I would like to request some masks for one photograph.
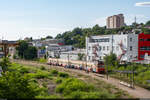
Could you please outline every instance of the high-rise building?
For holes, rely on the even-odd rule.
[[[123,14],[119,14],[117,15],[111,16],[107,18],[107,28],[111,28],[109,29],[116,28],[121,28],[119,27],[124,26],[124,18]]]

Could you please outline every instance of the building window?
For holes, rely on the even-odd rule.
[[[149,45],[148,47],[144,46],[142,47],[140,47],[141,52],[142,50],[146,50],[149,51],[150,49]]]
[[[89,47],[89,51],[91,49],[90,45]]]
[[[105,51],[105,46],[103,46],[103,50]]]
[[[145,55],[140,55],[140,58],[144,58]]]
[[[102,60],[101,56],[100,55],[100,60]]]
[[[132,57],[132,55],[130,55],[130,60]]]
[[[130,51],[132,51],[132,46],[130,46]]]
[[[119,51],[119,47],[117,46],[116,45],[116,50]]]
[[[99,50],[100,52],[102,48],[100,47],[102,46],[99,46]]]
[[[130,42],[132,42],[132,38],[130,38]]]
[[[140,41],[144,41],[144,39],[140,39]]]
[[[107,46],[107,51],[109,51],[109,46]]]
[[[150,39],[146,39],[146,41],[150,41]]]

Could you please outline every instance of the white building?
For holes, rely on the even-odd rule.
[[[85,59],[86,50],[84,49],[77,49],[77,50],[65,52],[61,52],[60,55],[60,59],[62,59],[69,60],[67,59],[72,60],[79,60],[79,58],[78,54],[83,54],[84,55],[82,59],[82,60],[86,60]]]
[[[111,52],[115,53],[120,61],[131,61],[137,59],[138,55],[138,34],[119,34],[115,35],[103,35],[87,37],[86,40],[86,48],[87,60],[90,61],[99,60],[103,60],[105,55],[109,55]]]

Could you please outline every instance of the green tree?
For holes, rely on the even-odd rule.
[[[32,46],[29,46],[27,50],[26,50],[24,55],[25,59],[31,60],[37,58],[37,51],[36,47]]]
[[[145,34],[150,34],[150,29],[146,28],[142,28],[142,32]]]
[[[51,36],[47,36],[46,39],[53,39],[53,37]]]
[[[106,55],[104,58],[104,61],[105,65],[111,66],[115,66],[116,64],[116,62],[118,62],[116,54],[115,54],[111,52],[110,55]]]
[[[11,62],[10,62],[8,57],[5,58],[5,56],[0,63],[0,67],[1,66],[3,71],[5,72],[9,69],[7,68],[11,66]]]
[[[24,58],[24,54],[25,52],[28,48],[28,43],[25,41],[21,40],[20,42],[19,40],[19,45],[20,46],[16,47],[17,52],[18,50],[18,55],[20,58]]]
[[[0,79],[0,98],[4,98],[2,99],[9,98],[13,99],[16,98],[33,98],[37,95],[38,91],[36,91],[36,85],[34,85],[30,84],[30,80],[18,72],[5,72],[7,73],[1,75],[3,76]]]
[[[78,53],[78,60],[83,60],[83,57],[86,55],[79,53]]]
[[[150,26],[150,20],[146,22],[145,26]]]

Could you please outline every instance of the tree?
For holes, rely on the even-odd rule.
[[[10,99],[19,98],[34,98],[38,93],[38,91],[36,91],[36,85],[32,85],[30,82],[30,80],[26,77],[24,77],[21,73],[14,71],[16,72],[6,72],[6,74],[2,74],[2,77],[0,79],[0,98],[4,98],[2,99],[9,98],[7,99],[12,98]]]
[[[78,60],[83,60],[84,54],[78,53]]]
[[[18,55],[21,59],[22,58],[26,59],[31,60],[35,58],[37,58],[37,51],[36,47],[32,46],[29,46],[27,42],[25,41],[21,41],[20,40],[19,45],[16,49],[18,51]]]
[[[10,62],[8,57],[5,58],[5,56],[0,63],[0,65],[2,68],[3,72],[5,72],[9,69],[7,68],[11,66],[11,62]]]
[[[145,26],[150,26],[150,20],[146,22]]]
[[[19,40],[19,45],[20,46],[16,47],[17,52],[18,50],[18,55],[20,58],[24,58],[24,54],[25,52],[28,48],[28,43],[25,41],[21,40],[20,42]]]
[[[37,58],[37,51],[36,47],[32,46],[29,46],[27,50],[26,50],[24,55],[25,59],[30,60]]]
[[[53,37],[51,36],[47,36],[46,39],[53,39]]]
[[[116,54],[115,54],[111,52],[110,55],[106,55],[104,58],[104,61],[105,65],[111,66],[115,66],[116,64],[116,62],[118,62]]]
[[[150,29],[146,28],[142,28],[142,32],[145,34],[150,34]]]

